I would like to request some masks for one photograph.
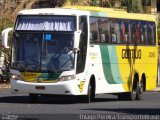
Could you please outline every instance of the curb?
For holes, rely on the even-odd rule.
[[[10,84],[0,84],[0,89],[7,89],[11,88]]]
[[[150,90],[148,91],[155,92],[160,92],[160,87],[158,87],[152,90]]]

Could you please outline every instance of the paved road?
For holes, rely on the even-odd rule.
[[[5,115],[23,115],[21,114],[26,115],[26,114],[30,116],[28,117],[32,117],[35,115],[41,115],[42,118],[46,115],[44,114],[50,114],[53,118],[53,116],[57,116],[54,114],[68,114],[66,115],[72,114],[77,115],[71,118],[75,118],[84,119],[87,117],[91,119],[90,116],[84,116],[84,115],[89,114],[98,115],[96,114],[118,115],[122,114],[129,115],[159,115],[159,116],[153,116],[160,119],[160,97],[160,92],[148,92],[144,94],[143,100],[139,101],[121,101],[117,100],[117,96],[105,94],[106,95],[97,95],[95,100],[94,102],[89,104],[83,103],[76,103],[74,98],[64,97],[42,97],[38,98],[40,99],[38,103],[34,104],[30,104],[28,100],[28,95],[20,94],[19,95],[13,94],[10,93],[9,89],[0,89],[0,114]],[[68,116],[62,115],[58,115],[58,117],[61,116],[65,117],[67,119]],[[16,116],[8,116],[11,117],[18,117]],[[5,118],[7,116],[0,116]],[[91,116],[96,118],[98,116]],[[30,114],[35,114],[33,115],[29,115]],[[40,119],[36,119],[34,120],[38,120]]]

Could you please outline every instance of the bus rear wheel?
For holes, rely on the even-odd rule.
[[[130,101],[137,100],[141,100],[143,96],[143,84],[137,82],[133,87],[133,88],[132,92],[126,93],[122,93],[118,94],[118,99],[121,100],[132,100]]]
[[[134,100],[141,100],[142,98],[143,91],[143,87],[140,83],[136,82],[133,87],[132,93],[131,91],[128,96],[129,96],[129,100],[133,101]]]
[[[143,83],[138,83],[138,90],[136,96],[136,100],[141,100],[143,96],[143,88],[144,90],[143,85],[144,87]]]

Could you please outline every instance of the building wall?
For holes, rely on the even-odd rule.
[[[146,13],[153,14],[157,14],[160,18],[160,0],[150,0],[152,1],[148,4],[144,5],[145,11]]]
[[[160,0],[157,0],[157,13],[160,18]]]

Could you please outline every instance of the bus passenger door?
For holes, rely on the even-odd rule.
[[[79,45],[79,49],[77,57],[77,63],[76,74],[81,73],[84,71],[85,67],[86,60],[87,50],[87,44],[88,40],[87,42],[88,34],[88,27],[87,20],[87,16],[80,16],[79,19],[79,30],[83,31],[82,32],[80,38]]]

